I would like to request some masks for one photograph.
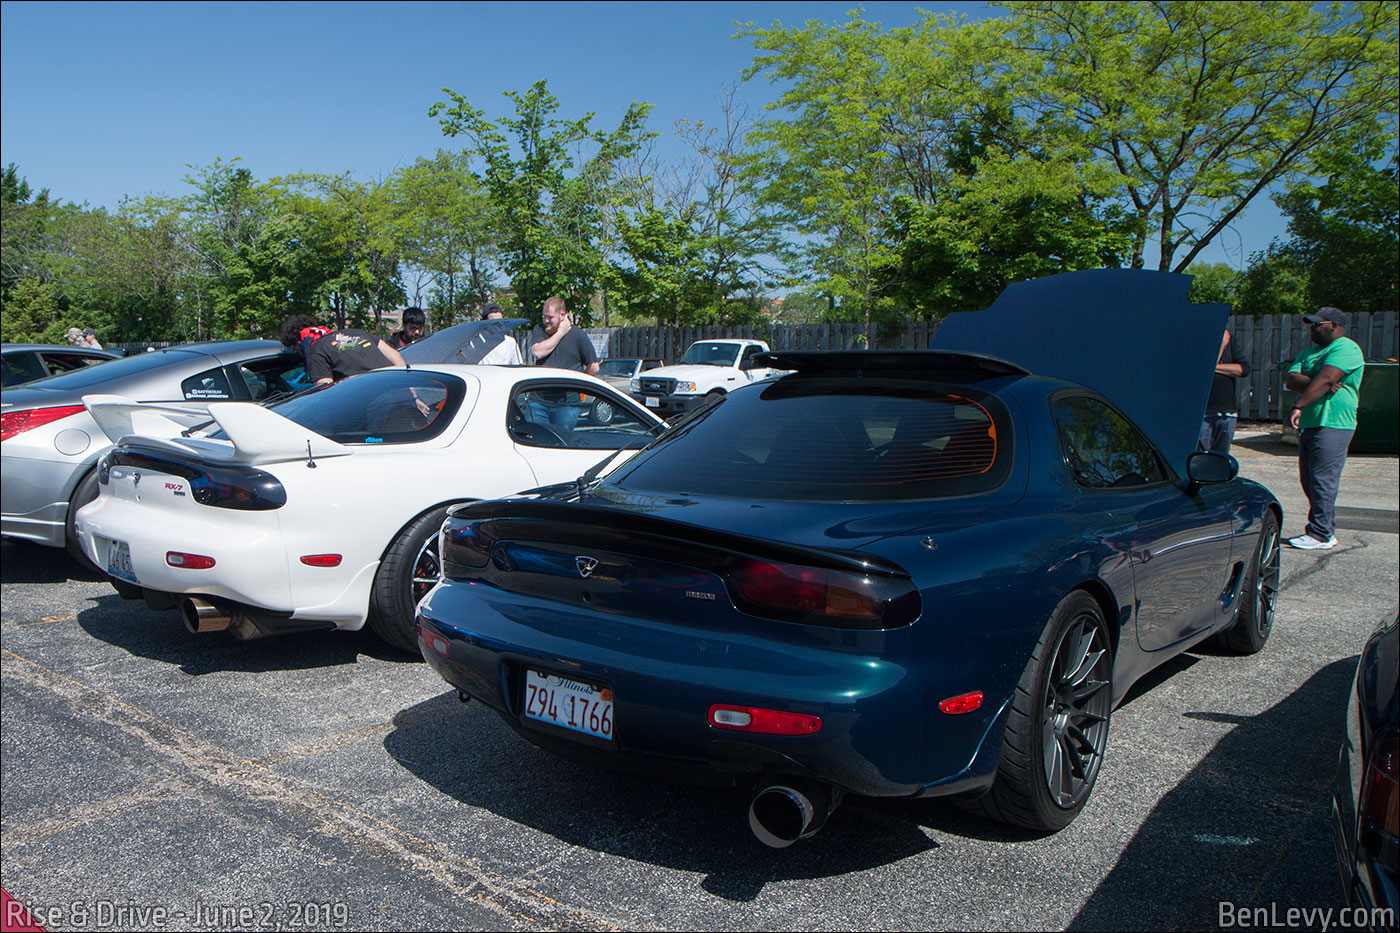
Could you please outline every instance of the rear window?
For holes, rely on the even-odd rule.
[[[465,383],[456,376],[413,370],[382,370],[362,374],[271,406],[276,413],[316,433],[342,444],[401,444],[421,442],[438,436],[454,418],[466,393]],[[211,437],[223,437],[219,431]]]
[[[1011,464],[1009,413],[996,398],[967,387],[894,379],[874,380],[824,376],[788,378],[757,391],[740,391],[699,415],[615,474],[608,483],[622,489],[756,499],[827,501],[917,500],[972,495],[992,490],[1004,484]]]

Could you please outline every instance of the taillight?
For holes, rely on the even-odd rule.
[[[261,510],[275,510],[286,504],[286,490],[277,479],[269,474],[255,470],[222,470],[206,468],[190,477],[191,495],[199,503],[210,506],[230,509],[256,511]]]
[[[338,567],[342,561],[342,555],[335,553],[319,554],[305,555],[300,557],[300,562],[307,566],[318,567]]]
[[[1362,818],[1392,837],[1400,837],[1400,739],[1392,735],[1378,742],[1371,753],[1362,785],[1359,810]]]
[[[918,615],[919,599],[912,583],[907,579],[840,570],[831,570],[761,560],[742,559],[722,573],[731,596],[738,607],[753,614],[790,621],[849,628],[882,629],[911,624]]]
[[[465,567],[478,569],[486,567],[489,562],[492,548],[497,541],[487,522],[453,518],[449,516],[442,527],[439,548],[444,567],[444,575],[452,579],[449,565],[455,564]]]
[[[710,725],[719,728],[761,734],[784,735],[809,735],[819,731],[823,724],[821,718],[815,715],[724,704],[714,704],[709,709],[707,718]]]
[[[7,412],[0,414],[0,440],[7,440],[18,434],[85,411],[85,405],[75,405]]]
[[[437,655],[450,660],[450,646],[445,638],[419,624],[416,628],[418,639]]]

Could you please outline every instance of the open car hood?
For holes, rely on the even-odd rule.
[[[499,319],[495,320],[470,322],[452,326],[400,349],[400,353],[409,365],[445,363],[472,364],[479,363],[486,354],[500,343],[502,337],[510,331],[530,322],[524,319]]]
[[[1192,304],[1187,298],[1192,276],[1143,270],[1094,270],[1060,274],[1010,285],[986,310],[950,314],[929,341],[932,349],[971,351],[1000,357],[1038,374],[1074,382],[1098,392],[1125,412],[1153,441],[1180,475],[1184,475],[1187,456],[1196,449],[1210,385],[1229,311],[1225,304]]]
[[[130,438],[145,444],[183,454],[241,463],[267,463],[287,460],[341,456],[351,453],[352,449],[308,429],[266,408],[252,402],[219,402],[203,407],[138,403],[124,397],[111,395],[89,395],[82,398],[97,424],[114,444]],[[227,440],[184,436],[184,430],[212,419],[226,436]]]

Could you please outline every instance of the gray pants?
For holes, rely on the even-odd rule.
[[[1300,482],[1309,502],[1308,521],[1304,530],[1313,537],[1322,540],[1329,540],[1335,533],[1335,504],[1347,452],[1354,430],[1319,427],[1300,430],[1298,439]]]

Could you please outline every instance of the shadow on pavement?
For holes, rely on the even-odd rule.
[[[349,632],[334,631],[299,633],[240,642],[227,632],[189,633],[178,610],[151,610],[141,601],[123,600],[114,593],[96,600],[96,605],[80,612],[76,621],[92,637],[140,657],[179,667],[185,673],[196,676],[216,672],[263,672],[275,670],[300,670],[355,663],[358,657],[365,654],[381,660],[422,664],[421,657],[400,652],[388,646],[367,631]]]
[[[784,850],[770,850],[755,840],[747,827],[748,787],[696,786],[590,768],[539,750],[506,726],[494,711],[477,703],[461,706],[454,693],[447,693],[400,712],[383,744],[392,757],[422,780],[462,802],[555,837],[565,843],[645,863],[703,875],[702,889],[736,903],[755,900],[767,882],[821,878],[866,870],[938,847],[900,808],[862,798],[847,798],[817,835]]]
[[[1344,907],[1330,839],[1329,794],[1342,739],[1345,704],[1356,660],[1338,660],[1317,672],[1289,696],[1260,715],[1246,718],[1204,710],[1182,713],[1187,718],[1237,724],[1195,768],[1160,801],[1123,852],[1116,866],[1087,900],[1068,930],[1209,929],[1223,925],[1221,910],[1277,904],[1280,916],[1290,907]]]
[[[91,582],[105,581],[105,576],[92,569],[82,566],[63,549],[46,547],[32,542],[6,539],[0,546],[0,582],[6,585],[60,583],[72,580]]]

